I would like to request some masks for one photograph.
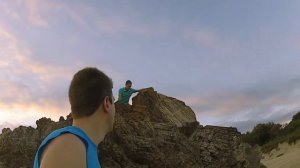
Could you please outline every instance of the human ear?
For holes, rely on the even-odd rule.
[[[110,107],[110,101],[108,96],[107,95],[104,99],[103,104],[104,112],[108,112]]]

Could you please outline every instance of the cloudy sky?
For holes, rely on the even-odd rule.
[[[117,91],[127,79],[132,79],[134,88],[154,87],[158,92],[182,100],[193,109],[201,125],[235,126],[241,131],[249,130],[257,123],[270,121],[275,122],[287,122],[300,108],[300,1],[296,0],[252,0],[247,1],[233,0],[221,1],[217,0],[171,1],[149,0],[119,0],[114,1],[84,0],[1,0],[0,5],[0,88],[0,127],[22,125],[35,125],[35,120],[45,116],[57,121],[60,115],[65,116],[70,112],[67,95],[68,86],[73,74],[78,70],[87,66],[95,66],[111,76],[114,82],[114,93],[117,97]]]

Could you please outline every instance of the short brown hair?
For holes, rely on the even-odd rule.
[[[128,84],[132,84],[132,82],[133,81],[127,80],[125,84],[127,85]]]
[[[99,107],[101,104],[103,99],[107,96],[109,96],[111,101],[112,96],[112,92],[113,84],[111,79],[105,74],[101,71],[96,68],[88,67],[77,72],[74,76],[71,82],[69,89],[69,99],[71,106],[71,112],[73,118],[79,118],[92,115]]]

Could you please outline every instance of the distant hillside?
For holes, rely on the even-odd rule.
[[[290,144],[295,142],[296,140],[300,139],[300,111],[293,116],[293,117],[291,121],[287,124],[282,125],[270,122],[268,123],[264,123],[256,125],[252,131],[253,132],[248,132],[242,135],[242,140],[247,143],[254,145],[259,145],[262,147],[262,151],[266,153],[271,151],[272,149],[277,148],[279,143],[283,143],[286,142]]]

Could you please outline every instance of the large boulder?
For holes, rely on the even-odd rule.
[[[261,155],[256,155],[256,150],[250,148],[246,150],[242,150],[240,137],[241,135],[236,128],[228,127],[207,126],[203,127],[196,120],[195,114],[190,107],[186,106],[184,102],[158,93],[152,88],[146,88],[133,99],[132,107],[116,103],[116,121],[114,127],[114,131],[106,137],[104,141],[100,144],[100,159],[103,166],[115,168],[122,167],[134,168],[143,167],[164,167],[209,168],[251,168],[259,165]]]

